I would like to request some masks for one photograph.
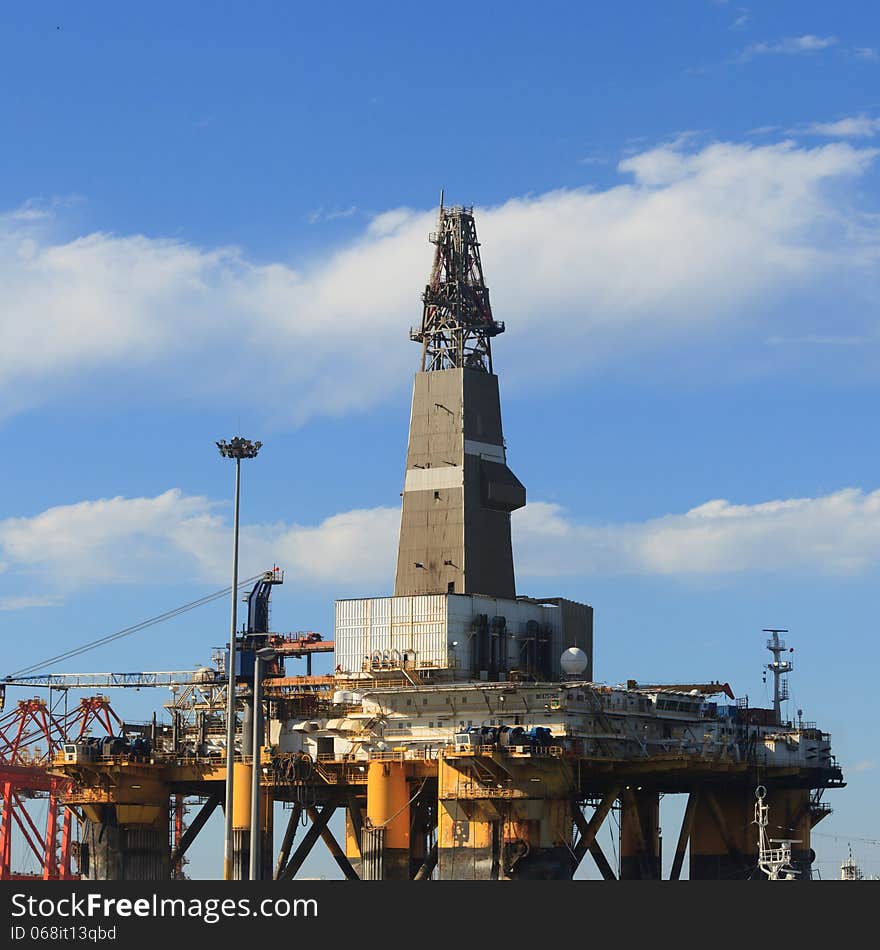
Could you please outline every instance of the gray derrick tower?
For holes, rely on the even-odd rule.
[[[436,249],[430,279],[424,292],[421,329],[411,331],[411,339],[422,344],[421,368],[414,383],[394,596],[446,593],[483,595],[512,600],[516,597],[510,527],[510,513],[526,504],[525,488],[507,466],[501,418],[498,378],[493,374],[491,339],[504,331],[504,323],[494,320],[484,279],[472,207],[443,208],[442,197],[437,231],[429,236]]]

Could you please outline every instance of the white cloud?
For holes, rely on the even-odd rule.
[[[307,223],[311,225],[352,217],[357,211],[357,207],[353,205],[343,209],[337,209],[327,210],[322,206],[315,209],[306,216]]]
[[[847,768],[849,772],[858,773],[873,770],[876,766],[876,760],[863,760]]]
[[[848,117],[830,123],[812,123],[806,130],[813,134],[839,138],[872,137],[880,133],[880,118],[874,118],[864,115]]]
[[[213,512],[217,505],[201,497],[184,495],[178,490],[170,490],[156,497],[130,499],[118,497],[54,507],[30,518],[10,518],[0,522],[0,548],[7,563],[7,573],[23,571],[42,575],[49,590],[56,585],[62,590],[82,584],[95,584],[103,579],[108,583],[137,583],[152,579],[166,580],[175,565],[164,566],[192,533],[202,531],[209,525],[219,532],[223,520]]]
[[[785,39],[781,45],[783,51],[806,52],[824,49],[830,46],[837,44],[838,39],[832,36],[828,37],[818,37],[810,34],[797,37]]]
[[[18,588],[29,579],[39,579],[41,598],[27,591],[0,599],[0,608],[10,609],[40,605],[37,599],[53,603],[73,589],[97,585],[166,583],[184,573],[213,584],[227,582],[231,529],[220,510],[227,506],[173,489],[154,497],[102,499],[55,507],[29,518],[13,518],[0,521],[0,551],[7,564],[7,582]],[[299,583],[344,585],[348,580],[386,586],[392,581],[399,517],[399,509],[378,508],[339,513],[314,526],[276,524],[243,526],[241,533],[241,577],[247,577],[281,563]]]
[[[743,504],[714,499],[687,511],[641,522],[593,525],[576,523],[558,504],[535,501],[513,516],[513,529],[518,575],[521,579],[587,575],[712,575],[810,573],[814,576],[852,574],[880,566],[880,492],[845,489],[827,495]],[[113,498],[52,508],[36,516],[0,521],[0,548],[17,592],[0,601],[3,610],[57,602],[72,590],[96,585],[165,583],[184,574],[213,585],[226,583],[230,529],[216,502],[172,490],[152,498]],[[399,508],[382,507],[341,512],[313,525],[276,523],[244,525],[241,537],[241,577],[256,574],[278,563],[295,583],[323,589],[330,595],[371,595],[391,590],[399,525]],[[27,590],[28,584],[39,584],[38,592]]]
[[[853,52],[857,58],[870,61],[880,61],[880,54],[876,49],[868,47],[854,47]]]
[[[745,61],[759,55],[774,54],[792,55],[817,52],[838,44],[838,38],[833,36],[822,37],[809,34],[799,36],[787,37],[776,43],[759,42],[748,46],[740,56],[740,61]]]
[[[681,514],[671,514],[644,522],[628,524],[585,525],[572,522],[558,504],[531,503],[514,517],[519,573],[530,576],[555,576],[592,573],[611,574],[711,575],[805,571],[832,574],[850,574],[880,565],[880,490],[868,494],[856,489],[844,489],[823,497],[775,500],[751,505],[737,505],[725,500],[712,500]]]
[[[477,211],[484,264],[497,315],[511,330],[496,347],[507,380],[560,378],[589,371],[593,364],[664,368],[667,355],[700,351],[699,363],[710,368],[713,357],[730,366],[732,342],[773,334],[827,333],[827,327],[813,325],[815,290],[835,291],[834,330],[848,334],[846,302],[876,289],[880,236],[847,197],[847,185],[866,173],[876,152],[841,142],[814,147],[717,143],[698,149],[683,139],[630,156],[618,166],[628,182],[598,192],[586,188],[554,191]],[[64,243],[53,238],[52,224],[0,218],[0,396],[6,412],[95,391],[103,402],[194,401],[252,400],[266,415],[291,420],[368,408],[406,386],[418,358],[406,331],[420,320],[420,293],[429,272],[434,213],[397,208],[375,217],[358,237],[301,270],[287,262],[255,263],[237,248],[204,248],[169,239],[94,233]],[[874,312],[860,304],[853,313]]]

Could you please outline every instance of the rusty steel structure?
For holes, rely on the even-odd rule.
[[[764,839],[786,841],[786,873],[799,880],[810,879],[812,828],[830,812],[823,793],[845,785],[827,733],[811,722],[786,718],[783,646],[773,634],[774,708],[754,708],[723,679],[610,686],[594,681],[592,607],[560,597],[529,597],[516,593],[509,514],[525,503],[525,489],[508,468],[490,340],[504,330],[489,307],[472,208],[443,208],[442,195],[433,266],[426,290],[421,329],[410,334],[423,348],[413,396],[394,596],[337,601],[333,640],[312,633],[285,636],[269,632],[269,592],[283,579],[275,568],[258,581],[249,598],[248,623],[211,665],[181,677],[166,708],[171,720],[119,745],[98,749],[72,742],[51,763],[64,802],[81,816],[81,838],[91,857],[79,873],[90,879],[181,877],[189,849],[233,783],[232,876],[293,880],[320,840],[343,876],[353,880],[564,880],[582,874],[585,858],[604,879],[650,880],[661,877],[724,880],[760,877],[765,862],[754,819],[758,788]],[[661,799],[677,797],[683,814],[671,855],[663,856]],[[333,650],[333,674],[294,675],[284,663]],[[616,821],[615,855],[605,854],[598,835]],[[275,836],[276,802],[288,809],[285,827]],[[251,788],[259,789],[260,807],[252,810]],[[248,862],[251,838],[261,859]],[[251,836],[252,812],[261,823]]]
[[[422,372],[466,368],[492,373],[491,338],[505,331],[505,324],[494,319],[484,278],[472,207],[445,208],[441,191],[438,227],[428,238],[435,246],[434,258],[428,283],[423,294],[423,310],[421,327],[410,331],[411,339],[422,344]]]

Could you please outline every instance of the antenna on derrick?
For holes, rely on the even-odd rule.
[[[793,670],[793,664],[789,661],[780,661],[780,655],[788,649],[793,653],[793,648],[787,648],[785,641],[779,638],[779,634],[789,632],[783,629],[764,628],[763,632],[771,634],[767,642],[767,649],[774,655],[774,661],[765,666],[774,675],[774,709],[776,724],[781,724],[781,701],[789,699],[788,681],[782,677]]]

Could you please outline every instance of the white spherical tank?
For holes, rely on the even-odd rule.
[[[580,675],[587,669],[589,662],[588,658],[585,652],[579,648],[575,647],[571,647],[564,651],[560,659],[560,665],[563,672],[568,675]]]

